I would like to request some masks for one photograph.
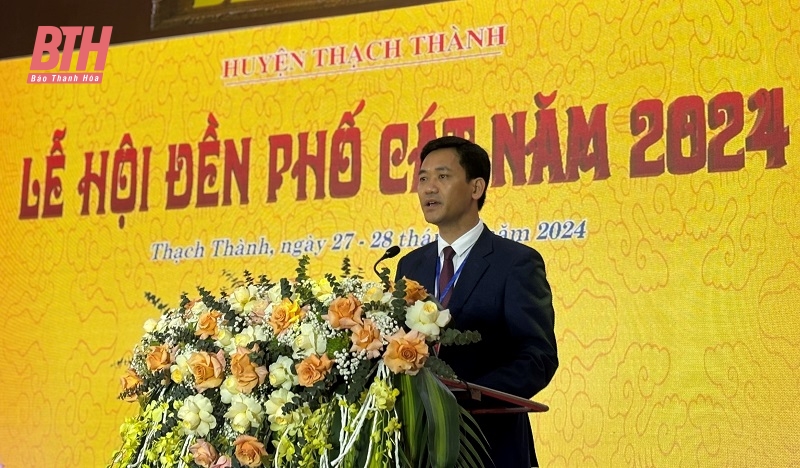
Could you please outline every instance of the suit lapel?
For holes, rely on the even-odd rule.
[[[417,263],[410,269],[408,277],[420,283],[430,294],[434,294],[435,290],[435,279],[436,267],[438,260],[436,241],[430,243]]]
[[[453,290],[452,296],[448,305],[449,310],[461,309],[476,287],[479,281],[489,267],[489,263],[487,257],[493,252],[492,239],[493,234],[486,226],[470,252],[463,269]]]

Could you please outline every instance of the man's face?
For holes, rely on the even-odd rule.
[[[475,195],[475,184],[467,180],[466,172],[459,162],[459,158],[454,148],[444,148],[430,152],[421,165],[419,173],[418,194],[423,213],[427,222],[437,225],[440,229],[459,226],[464,220],[472,215],[473,204],[481,194]]]

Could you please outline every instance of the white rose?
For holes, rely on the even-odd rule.
[[[363,302],[378,302],[382,300],[384,296],[384,292],[382,286],[378,284],[374,283],[370,283],[368,288],[364,291],[363,298]]]
[[[183,328],[187,325],[186,324],[184,320],[181,316],[177,316],[173,318],[166,324],[166,328],[179,329]]]
[[[233,353],[236,349],[236,344],[233,335],[229,329],[224,327],[220,327],[217,332],[215,336],[215,344],[229,354]]]
[[[282,298],[282,293],[280,283],[276,284],[266,292],[267,299],[272,303],[277,303],[281,302]]]
[[[276,361],[269,366],[269,382],[274,387],[280,387],[288,390],[293,386],[298,385],[298,378],[292,371],[294,363],[292,359],[286,356],[280,356]]]
[[[440,331],[440,327],[444,327],[450,321],[451,317],[448,309],[439,311],[435,302],[431,301],[417,301],[406,309],[406,319],[405,324],[412,330],[416,330],[430,338],[438,338]]]
[[[211,401],[200,393],[186,398],[178,412],[178,417],[181,421],[181,426],[186,433],[200,437],[206,436],[212,428],[216,427],[216,420],[213,414],[213,407]]]
[[[151,333],[155,331],[157,326],[158,322],[157,320],[151,318],[151,319],[146,320],[143,326],[144,329],[146,333]]]
[[[238,384],[234,376],[230,375],[225,379],[220,387],[220,391],[221,401],[226,404],[231,404],[233,396],[237,395],[241,393],[238,388]]]
[[[250,396],[242,394],[232,395],[231,402],[231,406],[224,416],[229,420],[232,428],[240,433],[244,433],[251,427],[260,427],[263,417],[263,409],[258,400]]]
[[[232,309],[238,313],[249,313],[252,309],[257,298],[257,288],[253,285],[245,286],[243,286],[235,289],[233,293],[228,299]]]
[[[205,312],[209,310],[208,308],[202,301],[198,300],[193,305],[191,309],[191,312],[196,316],[198,316]]]
[[[265,410],[268,415],[268,419],[271,424],[270,427],[272,431],[279,431],[284,429],[290,417],[285,414],[282,409],[283,405],[291,401],[296,395],[287,389],[281,388],[271,393],[268,400],[265,404]]]
[[[162,316],[157,322],[155,328],[155,330],[159,332],[163,332],[167,330],[168,324],[168,320],[167,322],[166,317]]]
[[[321,355],[325,353],[327,346],[327,341],[325,337],[309,323],[305,323],[300,326],[300,331],[297,337],[293,340],[292,347],[294,352],[293,357],[296,359],[301,359],[309,356],[313,354]]]
[[[187,375],[191,375],[191,370],[188,361],[188,359],[185,355],[181,354],[176,356],[175,363],[170,366],[170,372],[171,380],[176,383],[180,383],[184,380]]]
[[[251,325],[246,328],[239,334],[234,337],[234,342],[237,347],[246,347],[254,341],[265,341],[266,337],[262,328],[255,328]]]

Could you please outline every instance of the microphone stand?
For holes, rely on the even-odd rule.
[[[374,264],[373,269],[377,276],[381,279],[384,286],[388,288],[390,283],[389,278],[389,269],[384,267],[380,273],[377,268],[378,264],[384,260],[396,257],[400,252],[400,247],[395,245],[388,248],[385,252]]]

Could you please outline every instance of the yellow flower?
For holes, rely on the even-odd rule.
[[[279,304],[275,305],[270,316],[269,322],[273,329],[274,334],[278,335],[300,320],[303,316],[304,312],[300,307],[298,303],[287,298],[284,298]]]
[[[324,277],[316,282],[312,284],[312,291],[316,298],[323,302],[325,302],[330,299],[333,295],[333,288],[329,281],[326,277]]]
[[[394,408],[396,399],[399,394],[399,390],[390,386],[385,380],[379,379],[375,379],[369,390],[374,395],[376,407],[380,410],[390,410]]]

